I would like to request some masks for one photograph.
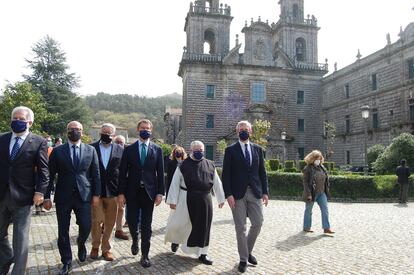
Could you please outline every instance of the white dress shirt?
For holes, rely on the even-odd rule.
[[[241,142],[243,141],[239,140],[240,145],[242,149],[244,155],[246,158],[246,154],[245,149],[246,149],[245,144],[247,144],[247,149],[249,153],[250,157],[250,166],[252,163],[252,157],[251,146],[249,140],[245,141],[247,142]]]
[[[18,137],[20,138],[19,140],[19,144],[20,148],[21,148],[25,140],[29,134],[31,132],[27,131],[24,134],[19,136],[12,132],[12,134],[9,147],[9,155],[11,154],[12,150],[13,147],[16,142],[16,139],[14,138]]]

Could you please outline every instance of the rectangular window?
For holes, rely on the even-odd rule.
[[[345,130],[348,135],[350,132],[350,116],[348,115],[346,116],[345,117]]]
[[[214,115],[210,115],[212,114],[206,116],[206,128],[214,128]]]
[[[347,165],[351,164],[350,155],[350,151],[346,151],[346,163]]]
[[[297,91],[297,104],[304,104],[304,91]]]
[[[305,129],[304,124],[304,119],[298,119],[298,132],[304,132],[304,127]]]
[[[303,160],[305,156],[304,151],[305,153],[304,147],[298,147],[298,151],[299,159],[302,160]]]
[[[371,87],[373,91],[376,90],[377,90],[377,74],[372,74],[371,77]]]
[[[379,118],[378,113],[373,113],[373,118],[372,123],[373,123],[372,125],[373,129],[378,129],[379,127]]]
[[[251,102],[254,103],[264,103],[265,101],[265,84],[263,83],[252,83],[251,90]]]
[[[413,122],[414,122],[414,105],[410,105],[410,121]]]
[[[215,86],[213,85],[207,85],[206,88],[206,97],[209,99],[214,99],[215,95]]]
[[[409,59],[408,63],[409,79],[414,79],[414,59],[410,60]]]
[[[212,145],[206,145],[205,148],[205,157],[210,160],[214,160],[214,146]]]
[[[350,88],[349,84],[346,84],[345,87],[345,96],[347,99],[351,96],[349,96]]]

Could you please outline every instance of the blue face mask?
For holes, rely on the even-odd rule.
[[[11,128],[14,133],[21,133],[27,130],[27,121],[17,120],[13,120],[11,123]]]
[[[193,153],[193,157],[197,160],[201,160],[202,159],[204,155],[202,151],[194,151]]]
[[[144,140],[146,140],[151,136],[151,132],[147,130],[140,130],[139,132],[139,136]]]
[[[245,141],[248,139],[249,139],[249,132],[247,131],[241,131],[240,130],[239,135],[240,140]]]

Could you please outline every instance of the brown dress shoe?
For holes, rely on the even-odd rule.
[[[329,234],[334,234],[335,232],[330,229],[324,229],[324,233]]]
[[[113,255],[110,251],[105,251],[107,252],[103,252],[102,256],[104,259],[104,260],[108,261],[112,261],[114,260],[114,256]]]
[[[115,234],[115,238],[116,238],[124,240],[128,240],[130,238],[121,230],[116,230]]]
[[[90,258],[95,260],[98,259],[99,255],[99,249],[97,248],[92,248],[91,252],[90,253]]]

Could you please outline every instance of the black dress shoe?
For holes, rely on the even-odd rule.
[[[84,262],[85,261],[87,256],[87,252],[86,247],[84,243],[78,243],[78,258],[80,262]]]
[[[174,252],[174,253],[178,250],[179,244],[173,243],[172,242],[171,247],[172,252]]]
[[[251,254],[249,254],[248,261],[249,263],[253,265],[257,265],[257,259]]]
[[[72,266],[71,263],[65,263],[67,264],[63,264],[63,266],[59,272],[59,275],[65,275],[70,274],[68,273],[72,270]]]
[[[132,255],[137,255],[139,251],[138,242],[137,238],[136,240],[134,239],[131,246],[131,251]]]
[[[203,254],[201,256],[200,254],[199,261],[206,265],[212,265],[213,262],[207,255]]]
[[[248,263],[244,262],[241,261],[238,266],[238,271],[242,273],[246,272],[247,268],[247,264]]]
[[[13,260],[11,260],[5,264],[0,272],[0,275],[7,275],[13,262]]]
[[[151,265],[151,263],[148,257],[142,256],[140,262],[141,266],[145,268],[149,268]]]

